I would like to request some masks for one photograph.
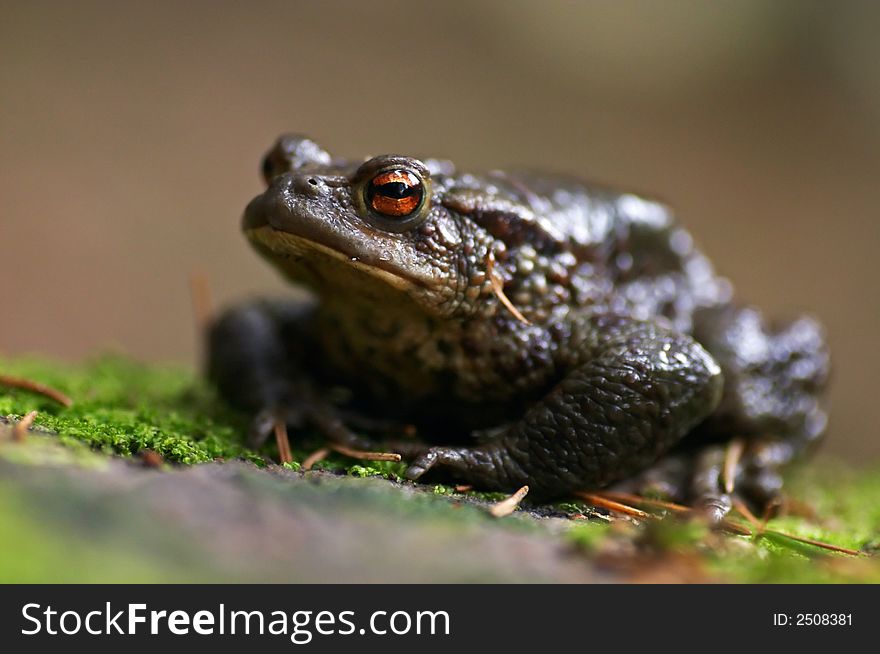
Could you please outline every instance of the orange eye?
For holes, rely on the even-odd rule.
[[[424,186],[420,178],[411,172],[401,169],[380,172],[370,181],[366,191],[367,203],[372,210],[383,216],[394,218],[406,218],[418,210],[422,203],[424,192]]]

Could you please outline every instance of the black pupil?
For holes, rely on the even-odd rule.
[[[394,199],[401,199],[417,195],[418,189],[417,185],[410,186],[402,182],[390,182],[375,187],[375,192],[382,196]]]

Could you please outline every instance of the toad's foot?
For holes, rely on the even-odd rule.
[[[430,471],[439,471],[443,476],[463,481],[485,490],[502,490],[516,485],[527,475],[505,449],[502,443],[492,442],[476,447],[433,446],[421,452],[406,470],[405,475],[409,480],[417,481]]]
[[[611,490],[647,497],[659,497],[678,503],[690,505],[712,524],[719,524],[739,501],[759,515],[765,514],[781,501],[783,484],[780,468],[790,460],[792,452],[791,441],[778,439],[747,442],[736,440],[726,445],[708,445],[696,450],[683,451],[665,456],[648,469],[633,477],[613,485]]]
[[[691,488],[695,509],[712,524],[719,524],[731,510],[733,503],[730,490],[725,482],[725,448],[720,446],[709,446],[698,454],[695,460]]]
[[[273,432],[277,424],[282,423],[289,428],[300,430],[310,427],[332,443],[354,449],[371,449],[373,443],[350,429],[342,413],[335,406],[324,400],[306,384],[299,384],[294,387],[298,392],[292,393],[281,402],[268,404],[255,415],[251,422],[247,442],[249,447],[256,449],[262,447]]]
[[[792,459],[792,442],[786,439],[769,439],[747,443],[741,457],[732,462],[730,456],[731,445],[725,450],[717,446],[707,448],[697,457],[691,488],[696,507],[702,510],[715,523],[719,522],[739,501],[759,515],[770,515],[774,509],[782,504],[783,479],[780,469]]]
[[[405,477],[413,481],[417,481],[426,473],[438,464],[449,465],[452,467],[460,466],[459,462],[461,457],[460,453],[451,448],[443,447],[432,447],[427,450],[418,454],[416,460],[409,465],[405,472]]]

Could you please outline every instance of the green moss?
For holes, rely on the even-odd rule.
[[[605,522],[580,520],[573,524],[566,535],[566,540],[577,549],[587,555],[591,555],[608,537],[610,525]]]
[[[32,358],[0,359],[0,373],[35,380],[62,391],[74,400],[74,406],[66,408],[49,399],[29,392],[0,387],[0,415],[17,419],[33,409],[39,411],[34,425],[55,432],[61,442],[76,448],[84,444],[100,452],[129,456],[151,449],[172,463],[193,464],[219,459],[245,459],[262,466],[268,460],[278,460],[275,445],[270,441],[260,453],[245,448],[244,437],[248,428],[247,418],[223,404],[206,382],[193,372],[180,367],[139,364],[121,356],[107,355],[76,366]],[[314,469],[344,473],[354,477],[379,477],[394,481],[401,481],[407,464],[388,461],[358,461],[333,453],[314,465]],[[284,466],[299,471],[300,462],[321,445],[320,438],[296,434],[291,443],[295,461]],[[474,497],[492,500],[501,499],[505,494],[473,493]]]
[[[73,407],[65,408],[52,400],[30,392],[0,387],[0,415],[18,419],[31,410],[39,411],[34,426],[56,433],[61,442],[75,448],[84,444],[99,452],[130,457],[147,449],[157,452],[169,463],[194,464],[221,459],[244,459],[260,465],[278,458],[274,443],[270,441],[261,452],[252,451],[243,444],[248,428],[247,417],[231,409],[218,399],[212,388],[194,372],[180,367],[139,364],[121,356],[107,355],[76,366],[35,359],[0,359],[0,373],[37,381],[62,391],[74,400]],[[392,462],[356,462],[335,454],[315,465],[317,469],[345,472],[358,477],[376,476],[400,480],[406,465]],[[285,466],[297,471],[302,460],[321,445],[320,440],[297,435],[292,444],[295,461]]]
[[[24,391],[0,388],[0,414],[17,418],[32,410],[39,411],[35,425],[57,433],[62,442],[72,444],[80,442],[104,452],[128,456],[151,449],[171,462],[191,464],[222,458],[244,458],[260,463],[262,458],[245,448],[241,436],[246,428],[242,419],[218,402],[209,388],[188,371],[171,367],[141,365],[120,357],[106,356],[82,365],[62,365],[31,359],[0,360],[0,369],[6,374],[32,379],[61,390],[74,400],[73,407],[65,408],[49,399]]]
[[[101,468],[110,453],[128,457],[147,449],[159,452],[170,464],[192,464],[216,460],[245,459],[261,465],[278,458],[271,441],[259,454],[244,447],[247,418],[228,409],[194,372],[172,367],[140,365],[120,356],[105,356],[80,365],[65,365],[33,359],[0,360],[0,373],[29,378],[57,388],[74,398],[74,406],[67,409],[48,399],[23,391],[0,388],[0,415],[16,419],[35,408],[39,413],[34,425],[53,434],[29,437],[27,447],[0,447],[0,459],[19,465],[71,465]],[[880,565],[875,557],[847,557],[798,542],[779,533],[814,539],[866,552],[876,552],[880,541],[880,471],[857,471],[819,460],[789,475],[786,491],[813,512],[814,516],[792,515],[772,520],[767,527],[774,532],[757,537],[722,536],[697,524],[669,519],[626,529],[600,520],[571,520],[563,530],[555,526],[551,536],[569,544],[589,563],[598,553],[626,541],[639,557],[645,552],[674,552],[695,557],[712,578],[734,581],[769,582],[880,582]],[[371,485],[350,478],[381,477],[396,484],[383,485],[383,503],[397,496],[392,512],[402,520],[431,518],[432,524],[463,524],[485,521],[503,528],[542,530],[544,522],[523,510],[502,521],[492,521],[481,508],[461,505],[502,500],[504,493],[457,492],[453,486],[437,484],[424,493],[399,493],[405,463],[355,461],[334,453],[313,468],[340,473],[339,485],[315,485],[313,493],[332,493],[345,503],[345,498],[376,492]],[[25,551],[36,549],[41,560],[62,566],[68,547],[82,549],[75,558],[128,571],[127,580],[157,578],[146,565],[120,553],[89,554],[86,543],[58,543],[49,525],[32,524],[9,488],[0,493],[0,542],[13,542]],[[295,434],[292,443],[296,461],[282,467],[299,472],[301,460],[323,444],[319,439]],[[582,502],[561,502],[540,510],[563,516],[595,516],[595,511]],[[9,557],[0,557],[0,578],[24,581],[35,578],[24,565],[17,573]]]
[[[349,475],[362,478],[367,477],[380,477],[395,481],[401,481],[406,467],[404,463],[389,461],[372,461],[355,464],[341,462],[336,459],[336,464],[341,467],[345,467]]]
[[[820,460],[790,473],[786,488],[790,497],[797,499],[802,515],[790,515],[770,520],[763,531],[756,529],[754,536],[736,536],[709,530],[705,524],[668,517],[627,528],[624,540],[635,546],[635,558],[651,559],[669,553],[687,556],[699,562],[710,580],[759,583],[880,583],[880,560],[870,552],[880,533],[880,473],[876,471],[854,471],[833,462]],[[596,529],[596,523],[581,523],[566,534],[571,543],[590,553],[601,547],[606,548],[612,538],[621,539],[621,529]],[[851,556],[803,542],[796,537],[863,552],[862,556]],[[731,519],[749,527],[746,520],[732,514]]]
[[[713,570],[738,581],[757,582],[820,583],[880,583],[880,559],[871,555],[871,543],[880,536],[880,470],[854,471],[838,463],[821,460],[790,473],[786,489],[788,494],[809,510],[812,515],[790,515],[769,521],[767,529],[776,532],[749,539],[740,536],[735,539],[747,544],[723,553],[711,552],[707,558]],[[860,557],[845,556],[794,540],[785,535],[798,536],[864,552]]]
[[[592,513],[592,509],[584,503],[573,501],[567,501],[563,502],[557,502],[552,505],[555,510],[570,517],[588,515]]]

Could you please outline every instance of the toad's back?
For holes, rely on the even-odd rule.
[[[665,204],[631,193],[622,193],[565,176],[518,172],[494,171],[484,176],[464,175],[446,180],[448,206],[468,212],[502,240],[513,258],[528,263],[537,257],[544,260],[532,268],[552,273],[530,280],[527,275],[509,281],[510,296],[516,306],[542,303],[536,294],[555,299],[561,306],[624,312],[642,319],[661,316],[670,320],[679,329],[691,332],[694,311],[730,302],[731,286],[725,279],[716,276],[709,260],[695,248],[693,240]],[[477,210],[488,192],[492,195],[492,211]]]

